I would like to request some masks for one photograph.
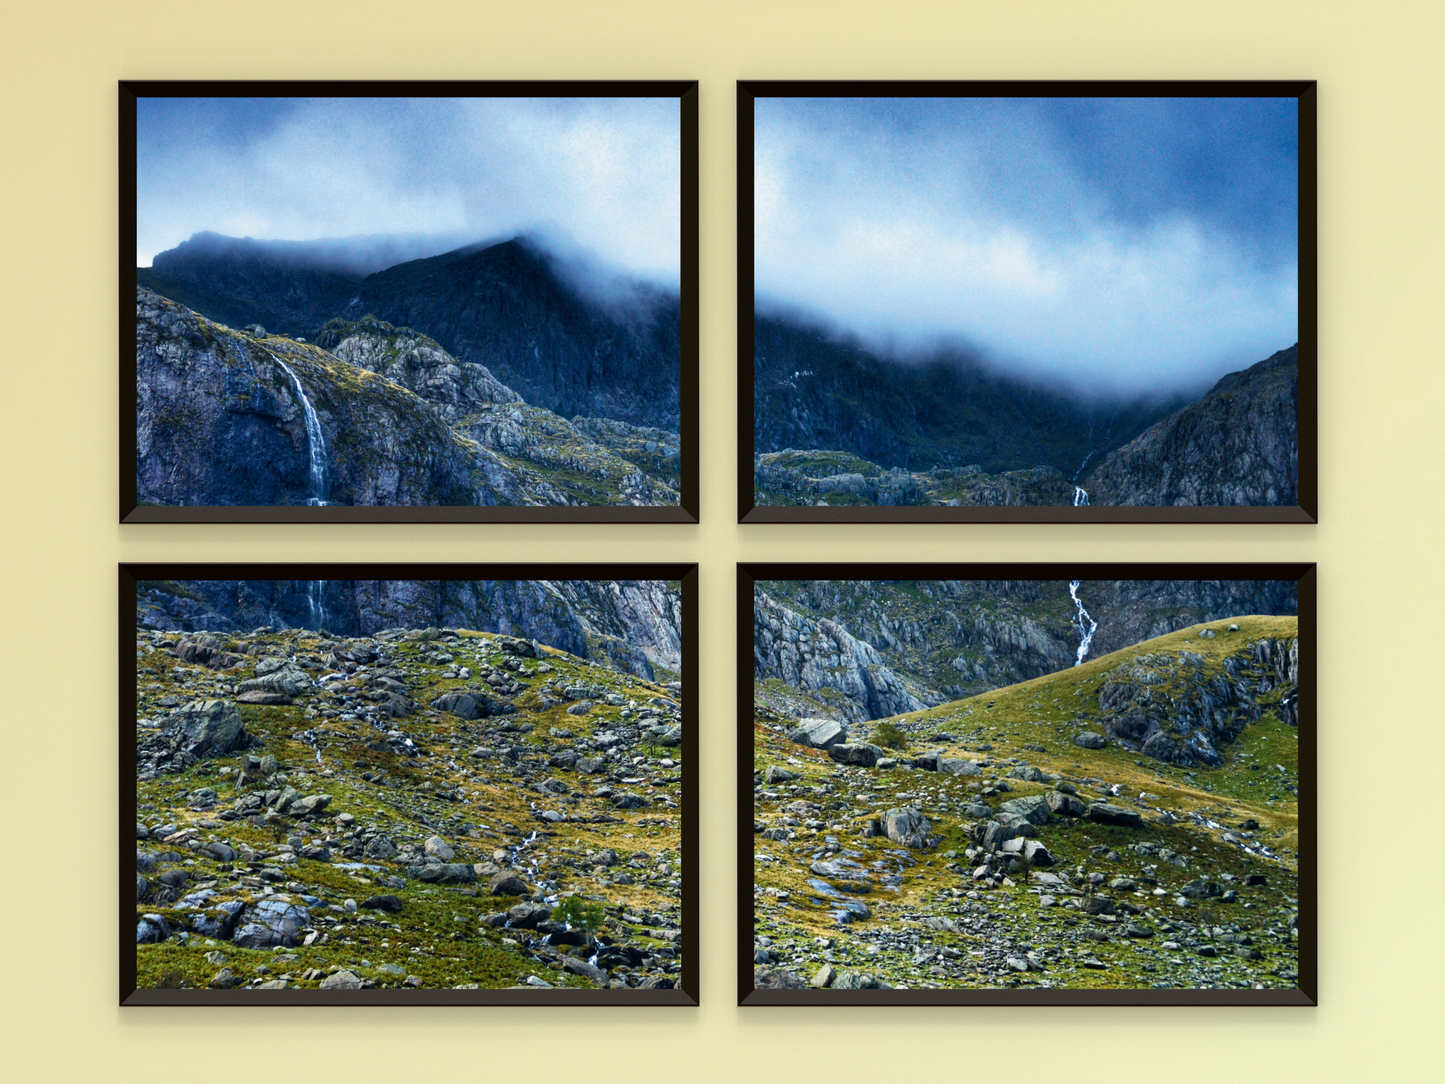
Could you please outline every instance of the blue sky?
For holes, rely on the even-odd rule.
[[[680,229],[680,132],[678,99],[532,99],[510,98],[378,99],[334,98],[271,99],[141,99],[138,104],[137,265],[148,266],[153,256],[202,230],[279,241],[382,234],[434,234],[480,240],[530,231],[568,254],[671,286],[678,281]]]
[[[758,307],[805,312],[901,357],[923,356],[945,343],[977,351],[1000,368],[1088,392],[1195,389],[1225,373],[1261,359],[1297,340],[1297,106],[1291,99],[773,99],[755,102],[755,276]]]

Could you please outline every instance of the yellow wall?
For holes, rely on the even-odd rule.
[[[953,2],[670,3],[256,2],[8,3],[0,29],[0,243],[5,616],[0,628],[2,871],[0,1071],[14,1081],[238,1078],[390,1080],[447,1075],[484,1079],[962,1079],[977,1072],[1168,1080],[1423,1080],[1440,1040],[1442,912],[1440,671],[1442,430],[1441,4],[1396,2]],[[733,563],[740,559],[1064,559],[1318,560],[1321,642],[1321,1008],[1303,1009],[737,1009],[734,1004]],[[701,1009],[118,1009],[115,956],[115,568],[118,560],[699,560],[702,564]],[[1020,526],[738,527],[734,521],[734,78],[741,77],[1312,77],[1320,80],[1320,526]],[[697,527],[345,526],[118,526],[116,352],[116,92],[116,78],[528,78],[699,77],[702,87],[703,524]]]

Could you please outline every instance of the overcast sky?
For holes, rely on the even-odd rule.
[[[138,101],[137,266],[149,266],[153,256],[202,231],[277,241],[397,233],[464,235],[479,240],[531,231],[590,260],[675,288],[678,280],[680,232],[680,112],[677,98],[510,99],[506,98],[400,99],[313,98],[285,99],[142,99]]]
[[[1197,389],[1222,374],[1257,361],[1297,341],[1297,107],[1292,99],[773,99],[755,101],[755,265],[757,306],[808,312],[879,347],[913,357],[947,340],[978,350],[1003,368],[1096,391]]]

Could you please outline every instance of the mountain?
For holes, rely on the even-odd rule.
[[[1090,456],[1117,447],[1178,407],[1181,403],[1140,401],[1086,406],[1072,398],[991,373],[978,362],[962,355],[911,365],[881,357],[855,341],[839,339],[802,321],[758,313],[754,323],[755,455],[790,449],[841,451],[883,467],[917,471],[940,467],[995,473],[1048,466],[1070,480]]]
[[[1102,460],[1084,482],[1093,504],[1146,506],[1267,505],[1298,505],[1298,347],[1297,343],[1244,370],[1225,376],[1202,398],[1155,425]]]
[[[308,243],[255,241],[202,231],[173,249],[154,256],[151,268],[137,268],[137,283],[223,324],[238,328],[256,323],[286,336],[308,336],[327,319],[345,310],[364,277],[353,265]]]
[[[373,634],[334,636],[301,629],[240,631],[201,624],[185,634],[161,621],[135,629],[136,973],[139,988],[248,989],[673,988],[695,943],[681,907],[684,871],[697,857],[682,850],[686,727],[680,685],[569,652],[545,641],[474,629],[394,627]],[[173,584],[141,592],[139,617],[157,618],[152,601],[212,585]],[[396,585],[388,606],[427,609],[430,586],[416,596]],[[494,619],[527,616],[496,591],[487,598]],[[627,585],[663,599],[669,586]],[[481,601],[485,585],[458,585]]]
[[[679,432],[681,405],[681,311],[679,298],[656,291],[636,290],[627,303],[611,306],[594,301],[557,274],[544,252],[520,238],[503,243],[453,252],[392,267],[366,278],[350,311],[413,327],[433,337],[460,360],[482,363],[530,403],[564,416],[583,415],[609,418]]]
[[[958,357],[921,364],[899,364],[795,320],[758,315],[755,321],[755,501],[758,505],[985,506],[1072,505],[1078,483],[1091,505],[1290,505],[1298,503],[1298,345],[1218,381],[1200,400],[1089,405],[990,373],[975,361]]]
[[[757,701],[754,706],[754,983],[759,986],[836,988],[1292,989],[1299,982],[1300,921],[1298,699],[1298,621],[1294,617],[1237,615],[1181,629],[1024,682],[827,735],[828,748],[801,741],[823,732]]]
[[[547,252],[526,238],[465,247],[415,260],[407,255],[437,245],[438,238],[373,238],[274,243],[202,233],[153,259],[153,267],[137,269],[138,284],[184,305],[218,323],[238,328],[255,324],[290,338],[314,338],[333,317],[355,322],[366,316],[423,333],[461,362],[483,365],[530,404],[564,416],[602,417],[675,433],[681,430],[681,310],[679,298],[640,283],[614,282],[615,299],[574,284]]]
[[[868,686],[897,687],[921,706],[981,693],[1073,667],[1081,639],[1076,608],[1066,581],[760,581],[755,598],[755,661],[759,700],[781,710],[790,705],[800,714],[862,721],[913,709],[898,698],[880,700]],[[1090,658],[1206,621],[1217,621],[1237,614],[1296,615],[1297,591],[1294,581],[1205,581],[1081,581],[1076,594],[1097,626],[1090,642]],[[813,666],[799,665],[797,658],[815,658]]]
[[[459,361],[422,333],[376,320],[329,320],[314,343],[285,338],[255,326],[241,333],[143,288],[138,288],[136,326],[137,414],[137,492],[139,503],[166,505],[297,505],[318,502],[349,505],[494,505],[677,504],[680,473],[678,434],[583,417],[573,423],[529,404],[481,365]]]

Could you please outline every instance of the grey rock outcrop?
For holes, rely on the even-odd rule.
[[[1084,481],[1093,505],[1139,506],[1288,505],[1298,504],[1298,344],[1242,371],[1224,376],[1203,398],[1154,425],[1131,442],[1109,454]]]

